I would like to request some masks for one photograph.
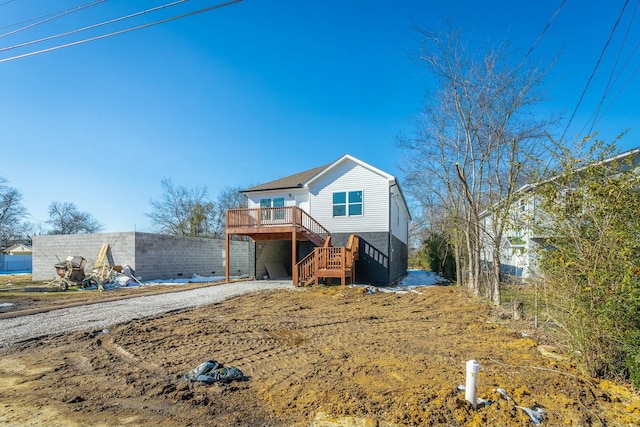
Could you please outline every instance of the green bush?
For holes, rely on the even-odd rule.
[[[455,259],[453,253],[453,249],[447,238],[442,234],[433,233],[423,243],[422,251],[424,256],[424,260],[428,263],[429,270],[440,274],[445,278],[451,280],[455,280]]]
[[[590,162],[579,161],[568,156],[564,159],[563,168],[557,176],[537,188],[538,205],[545,215],[538,219],[537,235],[547,237],[538,255],[541,272],[544,277],[550,313],[566,333],[567,341],[582,358],[583,365],[588,373],[596,377],[627,378],[640,389],[640,214],[640,177],[631,162],[636,154],[610,162],[604,157],[595,158]]]

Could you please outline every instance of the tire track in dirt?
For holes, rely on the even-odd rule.
[[[349,290],[347,296],[336,294],[318,311],[322,298],[313,305],[295,296],[290,297],[291,304],[283,306],[282,301],[269,295],[244,296],[242,305],[235,305],[232,299],[222,306],[214,306],[209,317],[201,314],[208,309],[197,309],[132,322],[125,328],[113,332],[122,348],[139,359],[150,356],[154,348],[161,354],[175,355],[169,360],[156,360],[154,365],[163,367],[175,379],[205,360],[214,359],[226,365],[239,367],[249,378],[249,386],[277,414],[285,414],[294,410],[310,414],[323,402],[359,399],[371,400],[371,391],[375,400],[383,401],[393,395],[407,390],[406,382],[416,375],[432,378],[427,368],[437,360],[442,364],[451,363],[447,350],[430,349],[425,344],[435,335],[453,340],[457,333],[444,329],[429,329],[430,320],[424,316],[429,310],[426,296],[413,295],[359,295],[357,290]],[[407,362],[423,367],[410,374],[402,371]],[[405,336],[397,331],[414,330],[417,340],[407,341]],[[342,383],[347,377],[351,382],[351,391],[345,391]],[[340,405],[327,408],[338,413],[346,409]],[[380,314],[375,314],[367,305],[380,306]],[[407,316],[406,305],[414,305],[414,310]],[[261,307],[258,311],[248,312],[244,307]]]
[[[90,306],[72,304],[68,307],[48,311],[44,309],[35,314],[8,318],[0,318],[0,348],[31,339],[35,339],[45,336],[91,329],[98,329],[128,322],[133,319],[155,316],[159,314],[193,308],[199,306],[213,304],[248,293],[276,289],[292,289],[290,281],[247,281],[243,282],[235,282],[174,292],[170,294],[155,294],[125,298],[120,297],[104,302],[96,303]]]
[[[311,425],[318,412],[329,414],[330,418],[353,417],[401,426],[424,425],[531,425],[525,413],[508,404],[494,405],[472,412],[456,386],[464,381],[464,361],[474,358],[481,362],[478,396],[498,400],[494,387],[504,387],[523,406],[543,405],[548,411],[548,425],[573,424],[587,425],[604,418],[599,407],[612,400],[592,384],[573,376],[561,375],[563,370],[574,372],[569,365],[539,355],[535,341],[498,325],[486,305],[470,303],[470,299],[454,288],[438,288],[418,294],[363,293],[361,288],[335,287],[306,289],[300,292],[268,292],[229,299],[221,303],[131,321],[106,331],[83,332],[20,344],[14,353],[0,348],[0,353],[18,354],[31,366],[47,367],[43,376],[28,376],[19,391],[34,413],[41,411],[40,425],[50,424],[55,411],[59,425],[96,425],[104,419],[103,425],[210,425],[214,426]],[[244,381],[207,385],[187,382],[182,375],[208,359],[239,368],[249,377]],[[609,407],[621,408],[617,424],[609,417],[607,425],[636,425],[640,418],[613,401]],[[556,370],[529,370],[523,364]],[[17,420],[17,407],[12,405],[11,421]],[[0,400],[16,396],[5,390]],[[3,419],[0,404],[0,426]]]
[[[399,339],[393,339],[394,331],[414,327],[416,319],[409,319],[401,315],[387,315],[383,318],[368,315],[354,320],[351,312],[335,308],[325,315],[308,317],[304,313],[304,307],[294,306],[275,315],[250,318],[253,330],[246,330],[242,317],[235,310],[225,309],[225,315],[217,314],[215,321],[198,321],[198,327],[209,331],[211,354],[215,356],[200,359],[213,358],[223,363],[240,367],[254,380],[260,383],[259,392],[265,396],[275,396],[293,388],[304,390],[304,382],[328,366],[339,365],[345,360],[352,358],[353,354],[370,352],[373,348],[382,351],[390,346],[406,345]],[[362,334],[375,337],[354,349],[352,343]],[[401,373],[393,372],[389,375],[397,382],[402,382],[406,378]],[[357,367],[349,369],[349,374],[367,367],[368,359]],[[327,356],[337,352],[340,360]],[[328,374],[334,375],[339,372],[329,369]],[[347,335],[351,344],[344,344]],[[200,346],[194,345],[193,350],[197,350]],[[265,311],[269,311],[267,300]],[[181,318],[180,324],[187,322]]]

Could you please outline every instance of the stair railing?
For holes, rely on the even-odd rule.
[[[309,254],[302,260],[297,263],[295,268],[299,269],[298,270],[298,283],[295,284],[295,286],[299,286],[300,284],[305,285],[313,279],[315,279],[316,267],[317,264],[315,251]]]

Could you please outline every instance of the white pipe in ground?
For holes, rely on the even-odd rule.
[[[471,403],[473,408],[476,409],[477,400],[476,395],[477,379],[477,375],[479,371],[480,367],[479,363],[475,360],[470,360],[466,362],[466,380],[465,395],[465,399]]]

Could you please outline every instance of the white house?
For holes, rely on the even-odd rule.
[[[535,187],[531,185],[525,185],[517,191],[519,196],[516,202],[512,205],[508,216],[510,225],[505,228],[500,247],[501,273],[516,279],[525,279],[534,275],[536,261],[535,260],[538,245],[543,245],[545,238],[535,235],[533,223],[537,220],[537,200],[535,196]],[[492,237],[493,221],[490,211],[485,211],[480,215],[481,229],[485,232],[482,236],[482,261],[488,265],[493,262],[493,256],[494,246]]]
[[[518,197],[516,202],[512,204],[509,214],[509,226],[505,228],[500,248],[501,271],[505,274],[518,279],[526,279],[536,275],[537,258],[536,254],[546,248],[546,241],[548,236],[539,235],[535,225],[545,221],[549,216],[539,206],[539,199],[536,193],[537,185],[526,184],[517,191]],[[603,164],[609,166],[614,164],[618,167],[632,167],[640,173],[640,147],[605,160]],[[482,259],[488,263],[492,262],[493,245],[489,243],[492,227],[490,212],[484,211],[480,217],[482,228],[484,232]]]
[[[411,219],[405,198],[395,177],[348,154],[332,163],[249,188],[241,192],[247,197],[247,209],[229,211],[227,218],[227,235],[239,234],[251,237],[256,243],[255,257],[256,277],[273,276],[268,270],[270,265],[279,264],[297,281],[296,265],[313,252],[316,247],[325,246],[350,248],[349,236],[357,236],[354,259],[355,280],[361,283],[388,284],[406,274],[408,253],[408,223]]]

